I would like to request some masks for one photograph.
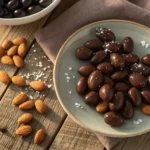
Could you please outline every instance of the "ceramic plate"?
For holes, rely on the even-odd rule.
[[[150,116],[146,116],[141,112],[141,108],[136,108],[134,117],[130,120],[125,120],[125,122],[122,126],[118,127],[112,127],[108,125],[104,122],[103,115],[96,112],[95,109],[89,106],[84,103],[83,98],[76,93],[76,84],[80,76],[77,72],[77,69],[82,65],[88,63],[77,60],[75,56],[75,50],[82,45],[88,40],[96,38],[95,33],[95,28],[98,27],[110,28],[116,35],[117,41],[121,41],[124,37],[129,36],[134,40],[135,46],[133,53],[136,53],[140,58],[144,55],[150,52],[150,48],[145,49],[140,42],[143,41],[150,43],[150,29],[142,25],[133,22],[118,20],[109,20],[107,21],[101,21],[90,24],[84,27],[77,31],[71,36],[69,38],[64,44],[61,48],[59,53],[57,57],[54,69],[54,83],[56,91],[57,96],[61,104],[64,109],[72,119],[80,125],[89,129],[95,132],[98,132],[108,136],[115,137],[129,137],[142,134],[146,132],[150,131]],[[139,119],[143,119],[143,122],[137,125],[133,123]],[[71,78],[68,83],[67,81],[65,73],[68,73],[68,75]],[[80,104],[84,108],[77,108],[76,104]],[[70,71],[69,68],[73,68]]]

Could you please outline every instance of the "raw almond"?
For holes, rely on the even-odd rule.
[[[37,100],[35,103],[35,107],[38,112],[42,114],[46,113],[47,109],[46,104],[41,100]]]
[[[13,60],[10,56],[6,55],[1,58],[1,62],[6,65],[14,65],[14,64]]]
[[[145,114],[150,115],[150,105],[146,105],[142,107],[142,112]]]
[[[26,39],[21,37],[17,37],[17,38],[13,40],[13,44],[15,45],[19,45],[18,46],[23,43],[26,43]]]
[[[21,68],[25,65],[24,64],[23,60],[20,56],[14,55],[13,58],[14,63],[16,67]]]
[[[5,53],[5,49],[0,46],[0,57],[4,56],[6,52]]]
[[[26,93],[21,92],[21,93],[16,96],[15,97],[12,102],[12,104],[16,105],[20,105],[21,104],[27,100],[27,96]]]
[[[41,129],[37,131],[34,138],[34,142],[35,144],[39,144],[43,142],[45,138],[45,131],[42,129]]]
[[[32,127],[28,125],[25,125],[20,127],[16,130],[16,134],[21,136],[25,136],[29,135],[32,131]]]
[[[18,54],[20,57],[24,57],[25,56],[27,51],[27,47],[26,43],[22,43],[18,48]]]
[[[10,78],[6,72],[2,70],[0,70],[0,81],[7,84],[10,83],[11,79]]]
[[[30,100],[29,100],[25,102],[20,105],[19,104],[19,108],[23,110],[27,110],[33,108],[35,104],[34,101]]]
[[[12,41],[8,40],[4,40],[2,44],[1,43],[1,47],[7,50],[11,47],[13,46],[13,45]]]
[[[26,86],[26,82],[25,79],[20,76],[13,76],[12,78],[12,82],[16,85],[22,87]]]
[[[46,87],[44,82],[40,81],[33,81],[29,83],[30,87],[31,87],[35,90],[39,91],[43,91],[45,88]]]
[[[28,113],[26,113],[22,115],[18,120],[18,124],[24,124],[29,123],[32,119],[33,118],[32,114]]]
[[[7,55],[12,56],[16,55],[17,54],[18,46],[14,46],[12,47],[7,51]]]

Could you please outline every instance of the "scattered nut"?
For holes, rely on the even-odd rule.
[[[18,37],[12,41],[14,45],[18,45],[18,46],[23,43],[26,43],[27,42],[25,38],[19,37]]]
[[[42,129],[41,129],[37,131],[34,138],[34,142],[35,144],[39,144],[43,142],[45,138],[45,131]]]
[[[35,107],[38,112],[42,114],[46,113],[47,110],[46,105],[42,100],[37,100],[35,103]]]
[[[35,104],[34,101],[30,100],[29,100],[25,102],[20,105],[19,106],[20,109],[23,110],[27,110],[33,108]]]
[[[11,47],[7,52],[8,57],[9,56],[13,56],[17,54],[18,47],[16,46]]]
[[[6,50],[8,50],[11,46],[12,48],[13,44],[12,41],[8,40],[4,40],[2,44],[1,43],[1,47],[5,49]]]
[[[24,124],[29,123],[32,119],[33,117],[31,113],[27,113],[23,114],[20,118],[19,116],[18,123],[19,124]]]
[[[25,79],[20,76],[13,76],[12,78],[12,82],[16,85],[22,87],[26,86],[26,82]]]
[[[14,63],[16,67],[21,68],[24,66],[24,63],[21,57],[16,55],[14,55],[13,58]]]
[[[1,59],[1,63],[5,64],[6,65],[14,65],[13,59],[9,56],[7,55],[3,56]]]
[[[25,136],[29,135],[32,131],[32,127],[28,125],[25,125],[20,127],[16,130],[16,134],[21,136]]]
[[[0,81],[6,84],[10,83],[11,79],[10,78],[6,72],[2,70],[0,70]]]
[[[21,92],[21,93],[16,96],[15,97],[12,102],[12,104],[16,105],[20,105],[21,104],[27,100],[27,96],[26,93]]]

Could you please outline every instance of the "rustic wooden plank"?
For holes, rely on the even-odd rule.
[[[30,47],[32,42],[34,41],[34,33],[42,27],[45,23],[48,17],[47,15],[46,17],[45,17],[38,21],[28,24],[20,26],[2,26],[1,24],[0,29],[0,33],[1,37],[0,39],[0,43],[6,39],[8,39],[12,40],[17,37],[20,36],[26,38],[28,42],[28,47]],[[16,67],[12,67],[4,65],[0,63],[0,69],[3,70],[7,71],[7,73],[11,76],[15,74],[17,70],[17,68]],[[8,85],[0,83],[1,90],[0,91],[0,99],[6,90],[8,86]]]
[[[27,86],[28,87],[22,88],[16,87],[15,85],[11,84],[10,85],[0,102],[0,111],[1,109],[0,118],[0,125],[2,126],[6,126],[8,129],[8,133],[4,134],[0,134],[0,146],[5,149],[19,150],[25,150],[29,149],[36,150],[42,150],[48,148],[50,144],[53,140],[55,136],[61,125],[66,117],[66,114],[60,105],[56,97],[53,87],[49,88],[48,87],[53,84],[52,83],[52,75],[53,65],[46,56],[45,56],[43,51],[35,44],[31,49],[29,53],[25,59],[25,66],[23,69],[19,70],[18,74],[25,77],[27,81],[28,82],[37,79],[37,80],[41,79],[41,80],[45,81],[46,85],[48,86],[45,91],[41,92],[36,92]],[[44,100],[47,105],[48,109],[48,113],[44,116],[40,115],[35,109],[28,111],[21,111],[18,107],[11,104],[13,97],[22,91],[26,92],[30,98],[36,100],[36,99],[40,99]],[[16,135],[15,134],[15,130],[16,130],[18,126],[17,121],[18,117],[25,112],[30,112],[34,115],[34,119],[30,124],[33,128],[33,133],[27,137],[22,138]],[[34,144],[33,141],[34,135],[36,131],[41,128],[43,128],[46,132],[47,133],[46,140],[39,146]]]
[[[150,137],[150,133],[146,133],[146,134],[130,138],[128,138],[117,145],[112,149],[115,150],[143,150],[141,149],[146,150],[150,150],[150,146],[149,141]]]
[[[103,146],[94,134],[90,132],[76,124],[73,120],[68,117],[67,118],[64,123],[62,127],[56,137],[49,149],[50,150],[84,150],[103,150],[104,148]]]

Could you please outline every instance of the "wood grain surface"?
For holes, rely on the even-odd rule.
[[[15,67],[11,67],[0,64],[0,70],[4,70],[8,73],[10,77],[17,74],[23,76],[26,80],[28,84],[31,81],[36,79],[45,81],[47,86],[45,91],[39,93],[33,90],[28,86],[24,88],[19,88],[12,83],[7,85],[0,83],[0,127],[6,127],[8,131],[5,133],[0,133],[0,150],[43,150],[47,149],[52,150],[103,150],[104,147],[93,133],[90,132],[76,124],[73,120],[69,118],[60,105],[55,93],[53,86],[52,75],[53,69],[53,65],[45,55],[43,51],[35,41],[34,37],[34,33],[48,23],[49,23],[55,19],[75,3],[80,0],[62,0],[60,4],[51,14],[38,21],[26,25],[18,26],[0,26],[0,43],[6,39],[13,39],[19,36],[25,37],[28,41],[28,45],[29,51],[25,58],[25,67],[22,69],[18,69]],[[40,114],[34,109],[27,111],[22,111],[16,106],[12,105],[12,99],[22,91],[27,93],[30,99],[34,100],[41,99],[46,103],[48,111],[44,116]],[[149,140],[150,138],[150,133],[131,138],[124,139],[113,148],[113,150],[150,150]],[[28,124],[32,126],[33,130],[32,134],[26,137],[22,137],[15,135],[15,130],[20,126],[17,124],[17,120],[24,112],[29,112],[33,114],[34,118],[31,123]],[[44,142],[39,145],[34,145],[33,141],[35,133],[40,127],[46,131],[46,138]]]

